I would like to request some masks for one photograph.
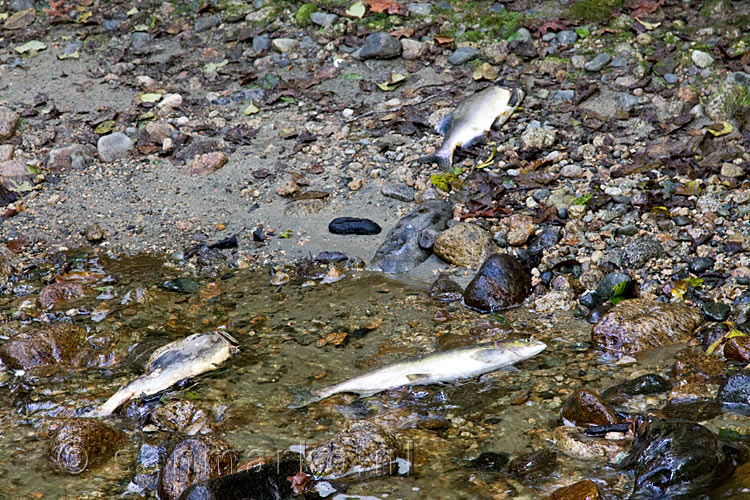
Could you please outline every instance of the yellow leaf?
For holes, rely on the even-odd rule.
[[[650,23],[642,20],[638,18],[636,18],[637,21],[642,25],[643,25],[646,30],[650,31],[657,28],[662,24],[658,22],[656,23]]]
[[[145,93],[140,96],[140,100],[143,102],[148,103],[154,103],[159,101],[162,97],[162,95],[157,93]]]
[[[475,167],[477,169],[481,169],[486,167],[492,164],[496,153],[497,148],[493,147],[492,153],[488,159]]]
[[[139,11],[136,7],[132,7],[126,14],[128,16],[132,16],[138,13]]]
[[[366,9],[364,4],[360,0],[346,10],[346,15],[357,18],[361,18],[364,16]]]
[[[718,347],[720,345],[726,340],[736,337],[746,336],[747,334],[743,332],[736,329],[731,329],[731,330],[712,343],[706,351],[706,355],[711,355]]]
[[[99,135],[103,135],[108,133],[111,132],[115,125],[115,121],[111,120],[109,120],[101,123],[96,127],[95,132],[95,133]]]
[[[2,12],[4,13],[0,13],[0,20],[5,20],[9,17],[9,13],[7,12]]]
[[[76,21],[79,23],[84,23],[94,14],[90,11],[87,11],[82,13],[77,17]]]
[[[484,79],[490,81],[495,81],[498,76],[498,72],[493,66],[486,62],[477,67],[474,71],[472,76],[474,80],[479,80]]]
[[[249,105],[243,110],[243,114],[247,115],[247,116],[258,113],[259,112],[259,108],[251,101]]]
[[[722,128],[718,131],[708,127],[705,129],[715,137],[726,135],[732,133],[733,127],[731,123],[726,121],[722,123]]]

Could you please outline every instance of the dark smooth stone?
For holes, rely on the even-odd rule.
[[[726,304],[707,301],[702,304],[701,311],[705,318],[711,321],[722,322],[727,319],[731,310],[730,306]]]
[[[605,401],[613,403],[618,403],[623,401],[625,397],[630,396],[663,393],[671,389],[671,384],[664,378],[656,374],[645,374],[611,387],[602,392],[602,397]]]
[[[712,269],[715,263],[715,259],[708,257],[697,257],[689,261],[688,267],[690,272],[694,274],[699,274]]]
[[[345,235],[373,235],[378,234],[383,230],[380,226],[372,220],[364,218],[346,217],[340,217],[330,221],[328,228],[332,234]]]
[[[492,312],[517,306],[531,293],[531,279],[518,260],[507,254],[500,254],[496,253],[488,257],[482,265],[476,275],[464,290],[464,301],[467,306],[483,312]]]
[[[503,472],[505,470],[510,458],[510,454],[499,452],[484,452],[470,461],[470,466],[476,468],[487,471],[494,471]]]
[[[597,292],[602,299],[608,299],[613,296],[616,288],[621,288],[621,293],[616,295],[626,298],[632,297],[635,283],[633,279],[626,274],[618,272],[614,272],[605,276],[600,282],[597,287]]]
[[[600,295],[596,291],[588,291],[583,294],[579,299],[579,303],[583,306],[589,309],[593,309],[598,305],[601,299]]]
[[[201,288],[201,284],[191,278],[176,278],[165,281],[160,284],[160,287],[172,291],[186,294],[196,292]]]

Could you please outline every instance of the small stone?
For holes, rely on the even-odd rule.
[[[579,299],[579,303],[588,309],[592,309],[596,307],[599,303],[601,299],[600,295],[595,291],[591,290],[584,293]]]
[[[611,56],[607,53],[601,53],[585,64],[584,69],[590,72],[595,72],[599,71],[605,67],[611,60]]]
[[[9,139],[14,135],[17,125],[18,125],[19,115],[10,109],[4,106],[0,106],[0,140]]]
[[[289,179],[289,180],[285,182],[274,191],[280,196],[288,197],[293,195],[299,192],[299,187],[293,179]]]
[[[569,45],[573,45],[577,41],[578,37],[577,33],[573,31],[568,30],[564,30],[557,33],[557,39],[560,44],[564,46]]]
[[[35,9],[35,4],[34,0],[12,0],[9,5],[9,9],[14,12],[23,11],[30,9]]]
[[[745,167],[731,163],[723,163],[721,169],[721,176],[728,178],[736,178],[746,176]]]
[[[430,287],[428,292],[431,298],[443,302],[454,302],[462,299],[463,293],[463,289],[446,274],[441,274]]]
[[[215,14],[198,18],[195,23],[194,28],[194,32],[200,32],[205,31],[219,25],[221,22],[221,17]]]
[[[698,257],[697,258],[691,259],[688,264],[688,268],[690,272],[696,275],[707,271],[713,268],[715,261],[712,257]]]
[[[48,154],[45,165],[48,170],[53,171],[61,171],[71,169],[80,170],[87,166],[89,162],[96,155],[96,151],[89,144],[83,145],[74,144],[72,145],[64,146],[53,149]]]
[[[532,217],[520,214],[513,214],[508,219],[508,230],[506,234],[507,241],[510,245],[517,246],[525,244],[531,236],[533,236],[535,231],[534,220]]]
[[[531,292],[531,279],[518,260],[509,255],[496,253],[487,258],[475,276],[464,291],[464,301],[467,306],[485,312],[492,312],[519,305]]]
[[[297,40],[289,38],[275,38],[271,42],[273,49],[281,53],[289,53],[294,51],[298,47],[299,43]]]
[[[575,90],[557,90],[553,95],[552,99],[556,101],[572,103],[575,95]]]
[[[382,187],[381,192],[384,196],[406,202],[414,201],[414,196],[415,192],[414,189],[404,184],[387,183]]]
[[[228,162],[228,158],[226,154],[220,151],[216,151],[203,154],[199,154],[195,156],[188,170],[191,175],[203,175],[214,172],[224,166]]]
[[[675,74],[671,73],[666,73],[663,77],[667,84],[671,85],[675,85],[679,82],[679,78]]]
[[[618,422],[618,419],[614,411],[600,399],[598,395],[588,390],[583,389],[575,392],[571,395],[561,409],[561,417],[565,425],[571,427],[587,427],[593,425],[610,425]]]
[[[489,233],[475,224],[465,223],[459,223],[440,234],[436,240],[433,249],[436,255],[451,264],[473,268],[477,268],[492,253],[493,247],[491,237]]]
[[[171,93],[164,95],[161,101],[157,104],[157,108],[162,109],[174,109],[179,107],[182,105],[183,99],[180,94]]]
[[[360,190],[363,184],[363,179],[359,178],[361,179],[355,179],[347,183],[347,187],[352,191],[356,191]]]
[[[723,352],[726,359],[746,363],[750,362],[750,337],[743,336],[741,337],[735,337],[727,341],[724,345]]]
[[[157,89],[157,84],[156,80],[146,75],[140,75],[136,77],[136,80],[141,89],[149,92]]]
[[[531,123],[524,131],[521,136],[521,141],[522,145],[525,150],[534,149],[543,149],[551,147],[556,142],[556,131],[547,129],[540,126],[531,126]]]
[[[364,218],[348,217],[338,217],[330,222],[328,228],[332,234],[345,235],[372,235],[379,234],[382,230],[380,226],[372,220]]]
[[[150,34],[147,32],[134,32],[131,36],[131,40],[130,47],[134,54],[144,54],[148,52],[150,47],[149,46],[152,39]]]
[[[36,13],[35,9],[31,8],[30,9],[22,10],[14,13],[8,17],[3,25],[4,29],[9,31],[14,30],[19,30],[27,28],[33,23],[36,17]]]
[[[622,92],[618,92],[615,96],[615,103],[618,110],[630,111],[638,105],[639,101],[638,97],[628,93]]]
[[[73,475],[80,474],[91,466],[96,465],[115,454],[118,445],[125,440],[125,434],[117,429],[98,419],[90,418],[76,418],[62,421],[49,446],[49,456],[63,472]]]
[[[626,274],[617,272],[613,272],[605,276],[600,282],[597,287],[597,292],[602,299],[606,300],[615,295],[614,291],[619,291],[618,296],[627,298],[631,296],[635,283],[631,277]]]
[[[701,311],[706,319],[710,321],[721,322],[725,321],[728,317],[731,310],[730,306],[726,304],[707,301],[702,304]]]
[[[322,12],[318,11],[311,14],[310,19],[313,23],[322,27],[328,27],[334,24],[338,20],[338,16],[335,14]]]
[[[569,486],[559,488],[552,493],[546,500],[601,500],[602,498],[596,484],[590,480],[584,480],[575,483]]]
[[[100,137],[97,144],[97,149],[100,160],[108,163],[118,159],[125,158],[131,155],[134,149],[134,145],[130,138],[125,134],[121,132],[117,132]]]
[[[407,3],[406,6],[407,10],[412,14],[420,16],[429,16],[432,11],[432,6],[428,3]]]
[[[480,50],[472,47],[459,47],[454,51],[448,59],[448,62],[454,65],[460,65],[465,63],[477,56]]]
[[[298,136],[299,135],[296,129],[292,127],[283,127],[279,130],[278,134],[280,138],[285,139],[290,139]]]
[[[382,32],[379,32],[368,35],[363,46],[360,50],[359,55],[360,59],[389,59],[397,57],[401,54],[401,44],[399,40],[388,33]]]
[[[15,146],[12,144],[0,144],[0,162],[10,161],[13,156],[15,150]]]
[[[693,50],[691,57],[692,62],[699,68],[706,68],[711,65],[714,61],[713,57],[709,54],[705,52],[698,50]]]
[[[166,459],[159,476],[159,498],[170,500],[176,499],[184,491],[193,484],[210,478],[228,474],[236,463],[237,455],[226,442],[209,434],[191,437],[177,443],[171,451]]]
[[[105,234],[103,230],[98,224],[94,223],[87,226],[85,230],[85,236],[86,240],[92,243],[97,243],[103,240],[105,236]]]
[[[413,60],[421,58],[424,54],[426,49],[426,44],[423,42],[411,39],[405,39],[407,38],[401,40],[402,52],[402,57],[407,60]]]
[[[510,37],[510,41],[513,41],[522,43],[531,41],[532,37],[530,32],[528,29],[521,27]]]
[[[501,41],[488,45],[480,49],[479,56],[484,60],[492,64],[497,65],[504,63],[508,54],[508,42],[502,39]]]
[[[634,239],[626,245],[623,251],[621,263],[623,268],[628,269],[641,269],[651,260],[665,255],[665,251],[660,242],[650,235]]]
[[[267,51],[271,49],[271,40],[267,35],[263,34],[264,35],[258,35],[253,38],[252,44],[254,52],[262,52]]]
[[[617,68],[622,67],[626,67],[628,64],[628,60],[624,57],[619,55],[614,57],[610,63],[610,67]]]

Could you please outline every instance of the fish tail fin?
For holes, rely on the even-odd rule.
[[[433,154],[420,157],[417,161],[420,163],[431,164],[435,163],[442,169],[449,169],[452,165],[452,152],[443,152],[439,151]]]
[[[326,395],[304,388],[300,388],[292,391],[294,400],[286,407],[290,409],[296,409],[304,407],[324,399]]]

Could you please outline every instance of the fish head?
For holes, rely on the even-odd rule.
[[[544,350],[547,346],[542,342],[532,339],[518,339],[504,342],[497,342],[496,345],[508,350],[513,356],[517,358],[516,362],[531,358]]]

